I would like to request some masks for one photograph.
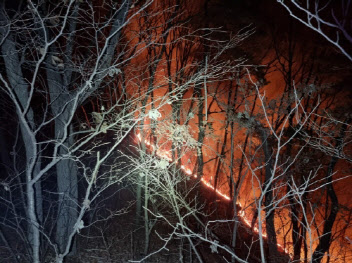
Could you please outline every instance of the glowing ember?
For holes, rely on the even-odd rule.
[[[238,215],[246,225],[250,228],[251,228],[251,221],[246,216],[242,205],[238,200],[236,203],[240,208],[241,209],[238,213]],[[231,198],[227,195],[223,193],[218,189],[214,189],[214,187],[202,177],[201,182],[207,187],[214,191],[220,196],[227,200],[231,200]],[[156,153],[159,157],[164,158],[171,162],[172,160],[170,152],[157,149]],[[197,175],[192,175],[192,171],[188,168],[183,165],[181,165],[181,169],[188,175],[197,178]],[[283,245],[279,244],[277,244],[278,249],[279,248],[287,254],[290,255],[290,253],[288,249],[283,247]],[[144,141],[147,146],[151,147],[154,152],[155,150],[155,146],[151,144],[148,140]],[[253,231],[257,234],[259,234],[259,230],[258,227],[254,226]],[[136,135],[141,143],[142,139],[140,133]],[[263,238],[267,238],[267,234],[266,233],[262,233]]]

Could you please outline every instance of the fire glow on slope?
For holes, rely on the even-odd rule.
[[[158,157],[163,158],[169,161],[170,163],[172,160],[170,151],[166,151],[158,149],[156,151],[156,147],[147,140],[144,140],[144,143],[154,151],[155,151]],[[232,200],[229,196],[222,192],[218,189],[214,189],[214,187],[202,177],[200,181],[202,182],[202,184],[209,188],[217,193],[217,195],[218,195],[227,200]],[[247,218],[243,209],[243,205],[238,201],[236,203],[240,208],[240,212],[239,210],[238,214],[242,220],[247,226],[247,227],[251,228],[251,221]],[[181,169],[188,175],[197,178],[197,175],[193,175],[191,170],[183,165],[181,165]],[[279,248],[287,254],[290,255],[290,251],[282,245],[281,244],[277,244],[278,248]],[[259,234],[259,230],[258,227],[254,226],[253,231],[257,234]],[[137,137],[141,143],[142,140],[141,135],[142,134],[138,133],[137,132]],[[262,233],[263,238],[267,238],[267,234],[266,233]]]

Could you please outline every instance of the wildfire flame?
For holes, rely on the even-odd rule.
[[[153,151],[155,151],[158,157],[163,158],[169,161],[170,162],[172,161],[171,154],[169,151],[157,149],[157,151],[155,146],[151,144],[149,140],[145,139],[144,142],[147,146],[152,148]],[[208,182],[202,177],[200,181],[207,187],[212,190],[216,192],[216,194],[227,200],[232,200],[229,196],[222,192],[218,189],[214,189],[214,186],[212,185]],[[247,227],[251,228],[251,221],[247,218],[243,209],[243,205],[238,201],[236,203],[240,208],[241,209],[238,213],[238,215],[247,226]],[[197,175],[193,175],[191,170],[183,165],[181,165],[181,169],[188,175],[197,178]],[[279,248],[291,257],[290,252],[290,251],[281,244],[278,243],[277,246]],[[253,231],[257,234],[259,234],[259,230],[258,227],[254,226]],[[141,143],[142,139],[140,132],[136,135]],[[265,238],[267,238],[267,234],[265,232],[261,234]]]

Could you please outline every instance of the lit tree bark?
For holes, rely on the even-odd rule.
[[[32,132],[32,128],[34,127],[34,117],[32,109],[29,104],[30,103],[29,98],[28,85],[24,79],[20,65],[19,55],[16,49],[12,34],[8,33],[5,28],[0,28],[0,36],[2,37],[3,41],[1,48],[2,55],[6,57],[5,64],[6,72],[9,83],[14,89],[12,96],[17,96],[18,100],[16,107],[17,114],[22,137],[24,143],[26,155],[26,171],[25,176],[26,180],[26,213],[28,217],[28,239],[31,245],[33,262],[35,263],[39,262],[40,237],[38,219],[36,213],[36,202],[34,184],[39,181],[34,178],[36,170],[37,150],[36,138]],[[6,19],[4,11],[1,5],[0,14],[0,21],[6,24]],[[6,81],[2,77],[1,77],[2,81]]]
[[[263,145],[264,157],[266,165],[265,166],[265,177],[263,186],[266,190],[265,195],[265,200],[264,200],[266,215],[266,230],[268,238],[267,239],[269,251],[269,262],[275,262],[277,258],[274,258],[278,255],[277,244],[277,240],[275,226],[274,222],[275,214],[274,209],[272,209],[274,201],[273,197],[272,180],[273,175],[274,171],[273,172],[272,157],[272,151],[271,146],[268,141],[269,137],[266,131],[261,127],[260,136]]]
[[[89,205],[89,195],[95,181],[90,181],[86,198],[87,205],[79,206],[77,187],[77,180],[76,153],[102,131],[91,131],[90,135],[78,144],[74,136],[73,119],[77,109],[86,99],[99,89],[107,75],[116,74],[116,50],[120,40],[121,33],[128,20],[127,13],[130,9],[130,1],[121,1],[121,5],[113,2],[111,6],[115,6],[105,38],[92,39],[99,48],[95,58],[90,61],[83,57],[82,66],[77,67],[77,49],[81,31],[77,31],[77,23],[84,27],[86,23],[78,19],[79,15],[90,14],[80,7],[81,1],[70,0],[60,4],[58,8],[52,13],[47,10],[53,7],[48,4],[38,4],[28,0],[28,5],[21,5],[17,13],[5,9],[5,4],[1,2],[0,11],[0,36],[1,56],[6,69],[0,73],[1,90],[7,93],[16,110],[16,115],[25,152],[24,177],[25,177],[23,190],[25,202],[24,206],[28,223],[25,231],[29,242],[31,262],[40,262],[42,254],[40,241],[45,239],[57,257],[57,262],[62,262],[69,252],[75,235],[83,227],[82,218]],[[57,185],[53,188],[57,190],[59,207],[57,214],[57,222],[52,218],[50,229],[56,228],[56,242],[50,239],[54,233],[47,233],[44,224],[43,198],[41,181],[44,175],[50,174],[56,170]],[[20,34],[16,30],[17,23],[21,23]],[[48,131],[48,127],[53,127],[53,135]],[[59,12],[59,16],[51,17],[54,12]],[[44,104],[36,108],[37,101]],[[140,8],[148,7],[149,2]],[[15,174],[17,178],[23,175]],[[114,69],[113,73],[109,72]]]

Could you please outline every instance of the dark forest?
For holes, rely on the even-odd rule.
[[[14,1],[2,0],[0,7],[0,262],[110,263],[121,262],[282,263],[286,262],[313,263],[352,262],[352,107],[352,13],[351,0],[276,0],[18,0]]]

